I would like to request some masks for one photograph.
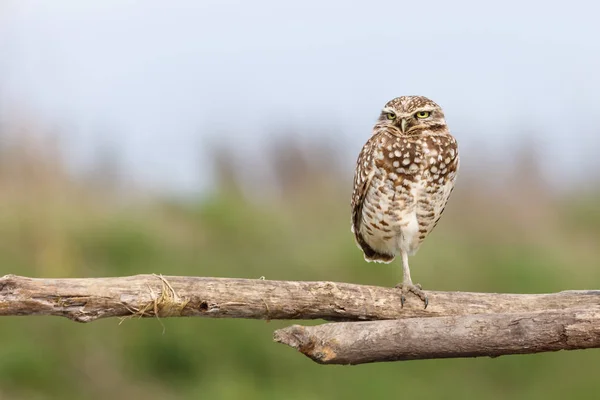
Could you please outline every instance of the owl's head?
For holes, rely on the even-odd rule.
[[[444,115],[440,106],[428,98],[421,96],[402,96],[389,101],[384,107],[378,121],[379,126],[393,127],[402,135],[419,135],[423,130],[432,131],[441,131],[447,129]]]

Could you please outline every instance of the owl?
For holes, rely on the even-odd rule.
[[[417,296],[428,306],[428,298],[419,285],[412,282],[408,257],[415,254],[424,240],[437,224],[453,190],[459,167],[459,159],[457,141],[449,132],[441,107],[426,97],[418,96],[402,96],[389,101],[384,107],[372,131],[372,135],[363,147],[358,157],[354,179],[354,188],[351,201],[352,217],[352,230],[357,245],[362,251],[367,262],[391,263],[399,254],[403,268],[403,282],[395,286],[401,289],[402,306],[409,292]]]

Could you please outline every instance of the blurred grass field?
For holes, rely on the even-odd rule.
[[[226,156],[215,161],[216,190],[199,199],[177,199],[155,195],[126,195],[118,188],[71,176],[63,166],[61,155],[46,148],[23,141],[0,149],[0,273],[40,277],[81,277],[122,276],[142,273],[297,280],[328,280],[390,286],[400,281],[400,265],[366,264],[349,231],[349,198],[352,171],[319,159],[299,162],[292,144],[287,155],[273,161],[278,175],[277,196],[252,196],[245,192],[241,180],[230,173]],[[272,342],[272,330],[291,323],[279,321],[184,319],[162,319],[166,332],[157,320],[103,320],[81,326],[65,319],[38,317],[9,317],[0,321],[0,399],[111,399],[146,398],[268,399],[377,398],[389,397],[432,398],[541,399],[590,398],[600,391],[598,350],[564,352],[494,358],[418,361],[356,366],[320,366],[288,348]],[[539,187],[537,178],[516,173],[501,187],[485,184],[485,178],[469,175],[469,165],[465,169],[441,223],[411,262],[413,279],[426,289],[445,290],[543,293],[571,289],[598,289],[600,280],[600,193],[597,186],[559,194]]]

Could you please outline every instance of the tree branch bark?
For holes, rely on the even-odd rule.
[[[321,319],[333,321],[355,321],[331,323],[310,327],[292,326],[275,332],[275,340],[296,348],[317,362],[325,364],[357,364],[369,362],[434,358],[490,356],[600,347],[600,291],[568,291],[550,294],[511,294],[426,291],[431,302],[426,310],[419,299],[409,296],[405,305],[401,306],[399,289],[331,282],[308,282],[145,275],[107,278],[41,279],[7,275],[0,278],[0,316],[35,315],[62,316],[78,322],[87,322],[110,317],[193,317],[271,319]]]
[[[551,351],[593,348],[600,347],[600,306],[581,308],[558,311],[544,311],[509,314],[486,314],[462,316],[347,323],[329,323],[316,326],[305,327],[296,325],[275,331],[274,341],[292,346],[316,362],[323,364],[356,364],[376,362],[421,359],[488,356],[492,357],[511,354],[525,354]]]
[[[275,331],[274,341],[289,345],[320,364],[359,364],[375,362],[439,358],[488,356],[493,357],[510,354],[526,354],[550,351],[583,349],[600,347],[600,307],[596,306],[588,309],[581,308],[558,311],[544,311],[510,314],[486,314],[446,317],[364,322],[340,322],[307,327],[296,325]]]
[[[569,291],[552,294],[511,294],[426,291],[431,303],[425,310],[421,301],[409,295],[405,306],[401,306],[399,289],[331,282],[285,281],[272,281],[268,280],[141,275],[123,277],[95,278],[45,279],[7,275],[0,278],[0,316],[21,315],[43,315],[62,316],[78,322],[89,322],[100,318],[133,316],[148,317],[193,317],[272,319],[321,319],[333,321],[352,321],[499,313],[511,313],[566,309],[600,304],[600,291]]]

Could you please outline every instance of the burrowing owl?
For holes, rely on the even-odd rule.
[[[403,267],[403,283],[396,286],[402,288],[402,304],[405,300],[405,293],[412,292],[428,305],[428,300],[420,286],[412,283],[407,256],[415,254],[423,241],[436,225],[453,190],[459,166],[459,160],[457,142],[448,130],[442,110],[436,103],[422,96],[404,96],[393,99],[385,105],[369,139],[360,152],[356,166],[352,199],[352,229],[357,245],[363,250],[365,261],[389,263],[400,253]]]

